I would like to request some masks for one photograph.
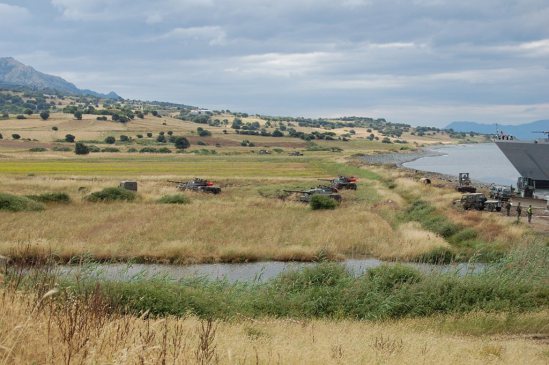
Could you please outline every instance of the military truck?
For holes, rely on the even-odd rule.
[[[187,182],[182,181],[178,181],[168,180],[172,183],[176,183],[179,190],[188,191],[186,190],[215,194],[219,194],[221,191],[221,187],[217,186],[212,182],[205,179],[199,178],[195,178]]]
[[[458,201],[461,206],[464,210],[468,210],[472,209],[481,211],[486,210],[491,212],[496,211],[500,212],[502,208],[502,204],[501,200],[491,200],[487,199],[483,193],[467,193],[462,195],[461,199]]]
[[[317,195],[323,195],[333,199],[339,203],[342,199],[341,195],[337,193],[339,191],[330,186],[326,186],[320,185],[317,187],[305,190],[284,190],[284,192],[292,194],[299,194],[297,199],[301,202],[310,203],[312,196]]]
[[[298,151],[293,151],[288,154],[290,156],[303,156],[303,153]]]
[[[357,190],[357,178],[353,176],[348,177],[346,176],[338,176],[337,178],[331,179],[318,179],[321,181],[328,181],[330,182],[330,186],[338,190],[343,189]]]
[[[470,178],[469,173],[459,173],[458,178],[458,185],[456,186],[456,190],[462,193],[476,193],[477,189],[473,186]]]

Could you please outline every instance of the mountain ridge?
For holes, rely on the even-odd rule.
[[[0,85],[7,87],[25,87],[40,90],[51,90],[72,95],[86,95],[111,99],[120,99],[119,95],[112,91],[107,94],[98,93],[92,90],[80,89],[73,84],[58,76],[46,74],[39,71],[30,66],[26,65],[11,57],[0,57]]]

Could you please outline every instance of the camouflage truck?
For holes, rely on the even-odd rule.
[[[321,195],[326,196],[338,202],[338,203],[342,201],[341,195],[337,193],[337,190],[330,186],[322,186],[322,185],[315,188],[304,190],[284,190],[284,192],[292,194],[299,194],[298,199],[300,202],[309,203],[312,197],[316,195]]]
[[[331,179],[318,179],[321,181],[329,181],[331,186],[332,187],[338,190],[343,189],[357,190],[357,183],[358,179],[356,177],[352,176],[349,177],[345,176],[338,176],[337,178]]]
[[[176,183],[179,190],[186,191],[194,191],[215,194],[219,194],[221,191],[221,187],[217,186],[212,182],[205,179],[195,178],[187,182],[182,181],[178,181],[168,180],[172,183]]]

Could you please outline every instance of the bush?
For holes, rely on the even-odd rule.
[[[23,120],[28,119],[23,115],[18,115],[17,114],[16,119],[21,120]]]
[[[178,149],[185,149],[189,147],[190,147],[190,142],[184,137],[176,137],[174,141],[175,147]]]
[[[37,202],[26,197],[22,197],[4,193],[0,193],[0,210],[15,212],[24,211],[40,211],[44,209],[43,205]]]
[[[87,146],[90,153],[96,153],[101,152],[101,149],[98,147],[94,145],[89,145]]]
[[[35,147],[28,150],[31,152],[43,152],[47,151],[47,148],[39,147]]]
[[[22,137],[18,134],[12,134],[12,138],[15,140],[18,140]]]
[[[75,140],[75,136],[70,134],[67,134],[65,137],[65,141],[68,142],[73,143]]]
[[[80,155],[86,155],[90,153],[90,149],[84,144],[80,142],[77,142],[75,145],[75,154]]]
[[[143,135],[142,134],[138,134],[135,136],[139,139],[142,139],[143,137]]]
[[[46,120],[48,119],[50,115],[49,112],[45,111],[44,111],[40,113],[40,116],[42,120]]]
[[[115,147],[106,147],[101,150],[101,152],[109,152],[113,153],[120,152],[120,149],[119,149]]]
[[[423,278],[423,276],[417,269],[407,266],[398,264],[396,265],[384,265],[371,269],[367,273],[367,278],[374,283],[377,288],[384,291],[388,291],[404,284],[412,284],[420,282]]]
[[[111,136],[107,136],[109,137],[106,137],[104,141],[106,142],[104,143],[110,144],[114,144],[116,140],[115,137]]]
[[[52,128],[53,131],[58,131],[58,127],[54,126]]]
[[[197,145],[206,146],[207,144],[205,142],[201,141],[197,141]]]
[[[138,152],[138,151],[137,149],[132,147],[133,148],[129,148],[127,151],[127,152],[132,153]]]
[[[3,139],[3,136],[0,132],[0,140]]]
[[[148,132],[147,134],[146,132],[147,137],[150,138],[153,136],[153,133]]]
[[[166,143],[166,141],[167,141],[165,136],[162,134],[160,134],[156,139],[157,142],[162,143]]]
[[[120,137],[119,137],[121,142],[129,142],[130,140],[130,138],[128,136],[124,135],[120,135]]]
[[[96,120],[101,121],[107,121],[107,117],[105,116],[100,116],[96,118]]]
[[[311,196],[310,205],[311,209],[315,210],[324,209],[334,209],[337,207],[338,203],[333,199],[328,196],[322,195],[317,195],[319,194]]]
[[[172,195],[166,195],[160,198],[157,202],[157,203],[164,204],[188,204],[190,203],[190,199],[186,196],[182,194],[174,194]]]
[[[56,146],[52,148],[53,151],[66,152],[73,150],[69,147],[60,146]]]
[[[35,201],[43,203],[55,202],[60,203],[69,203],[71,200],[69,195],[65,193],[42,193],[44,194],[36,195],[31,195],[25,196],[28,198]]]
[[[165,147],[162,147],[158,149],[157,152],[160,153],[172,153],[172,152],[169,148]]]
[[[97,202],[120,201],[131,201],[135,200],[136,196],[134,192],[127,190],[123,188],[115,187],[109,187],[111,188],[106,188],[98,192],[95,192],[85,197],[86,200],[92,202]]]
[[[73,114],[74,116],[77,120],[82,120],[82,116],[83,116],[82,112],[78,111],[77,111]]]

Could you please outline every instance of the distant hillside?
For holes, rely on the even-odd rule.
[[[445,129],[452,129],[457,132],[474,132],[484,134],[495,134],[497,130],[502,131],[506,134],[512,135],[521,139],[533,139],[541,137],[541,135],[533,133],[535,131],[549,131],[549,120],[541,120],[519,125],[486,124],[475,122],[458,121],[450,123]]]
[[[108,94],[103,94],[90,90],[83,90],[78,88],[73,84],[60,77],[46,74],[38,71],[31,67],[23,64],[12,57],[0,58],[0,85],[5,88],[12,87],[25,87],[37,90],[52,90],[71,95],[89,95],[103,98],[116,99],[120,98],[116,93],[112,92]]]

